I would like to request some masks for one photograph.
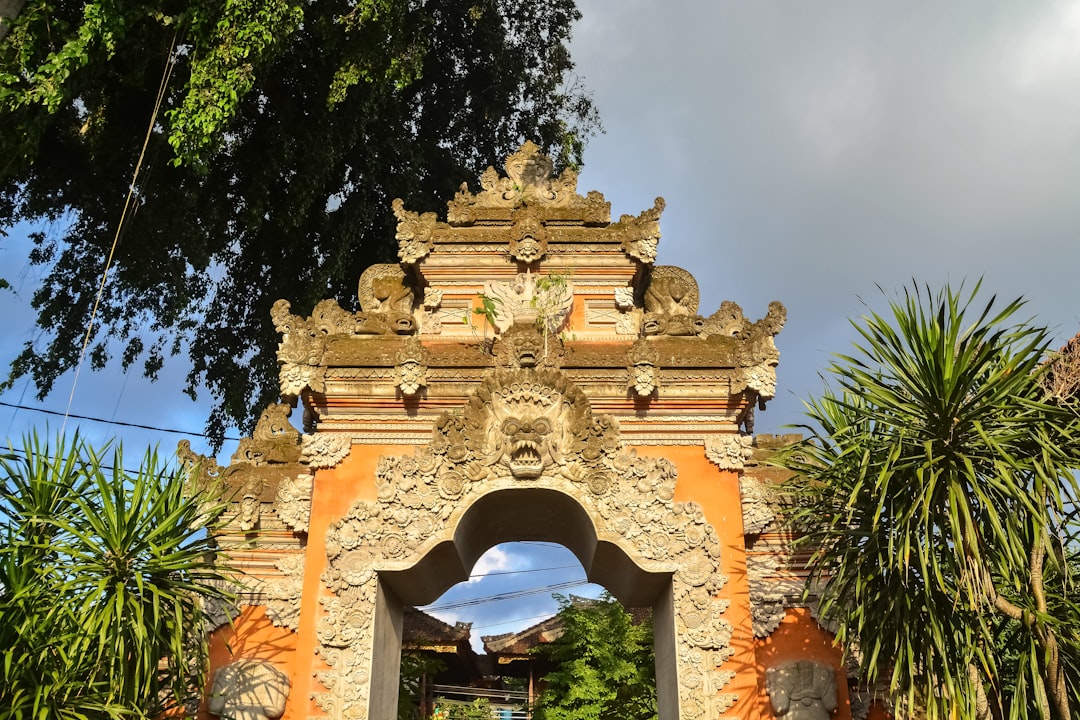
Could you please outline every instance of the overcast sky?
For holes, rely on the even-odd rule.
[[[701,287],[701,313],[708,316],[724,299],[736,301],[755,320],[775,298],[788,307],[788,324],[776,340],[781,352],[778,396],[758,418],[758,432],[777,432],[800,419],[802,400],[816,392],[832,353],[846,351],[854,337],[846,319],[884,302],[912,279],[934,286],[984,278],[984,288],[1005,297],[1026,296],[1030,315],[1051,328],[1060,344],[1080,330],[1077,278],[1080,254],[1080,2],[999,1],[781,2],[770,0],[583,0],[573,48],[581,81],[592,91],[607,132],[589,142],[578,190],[599,189],[612,203],[614,217],[650,208],[656,195],[667,199],[658,262],[690,269]],[[191,404],[176,387],[87,371],[80,380],[72,409],[79,414],[199,431],[207,409]],[[0,244],[0,275],[14,282],[19,295],[1,294],[0,361],[5,364],[32,333],[32,316],[25,308],[35,278],[11,237]],[[444,617],[476,619],[477,636],[515,628],[489,624],[517,616],[526,626],[555,606],[533,599],[448,611]],[[481,562],[491,571],[535,569],[574,562],[548,548],[518,545],[500,549]],[[455,591],[443,601],[580,578],[580,570],[496,576]],[[15,437],[43,416],[0,406],[0,436]],[[125,432],[129,446],[156,442],[173,449],[178,436]],[[62,380],[44,406],[63,411],[72,385]],[[32,392],[20,385],[0,397],[2,402],[34,404]],[[90,434],[106,435],[109,428],[85,423]]]

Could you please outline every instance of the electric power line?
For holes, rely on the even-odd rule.
[[[210,438],[208,434],[184,430],[172,429],[137,423],[113,420],[90,416],[80,415],[72,413],[64,413],[47,409],[0,401],[0,406],[21,410],[36,412],[53,416],[73,418],[75,419],[160,432],[196,437]],[[239,441],[240,438],[225,436],[224,440]]]
[[[426,612],[458,609],[502,601],[517,599],[539,594],[544,594],[573,588],[589,584],[588,579],[581,579],[534,588],[497,594],[488,596],[483,596],[455,602],[431,604],[420,608]]]

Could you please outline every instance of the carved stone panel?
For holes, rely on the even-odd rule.
[[[772,707],[778,718],[786,720],[827,720],[838,704],[835,674],[831,668],[823,664],[807,660],[786,663],[766,670],[766,685]]]
[[[235,661],[216,671],[208,707],[210,713],[229,720],[271,720],[282,716],[291,685],[287,675],[268,662],[260,660],[243,659]]]

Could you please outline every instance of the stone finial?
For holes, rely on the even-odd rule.
[[[644,211],[636,217],[629,215],[623,215],[618,222],[612,226],[623,235],[622,244],[624,252],[644,264],[649,265],[653,264],[656,259],[658,244],[661,236],[659,224],[659,219],[666,205],[664,198],[657,197],[652,208]]]
[[[520,149],[508,156],[505,163],[506,177],[501,176],[493,167],[489,167],[480,177],[481,192],[473,195],[464,184],[453,200],[449,202],[447,218],[451,226],[469,225],[495,211],[503,211],[525,205],[538,206],[545,209],[573,208],[579,211],[581,219],[590,224],[604,224],[610,222],[610,205],[599,192],[592,191],[583,197],[577,193],[577,173],[568,167],[556,178],[552,161],[542,153],[537,145],[531,141],[523,144]]]
[[[271,720],[284,714],[286,700],[291,686],[288,676],[268,662],[260,660],[244,659],[233,662],[215,672],[208,708],[211,714],[231,720]]]
[[[784,720],[828,720],[830,714],[838,705],[835,674],[831,668],[823,664],[807,660],[801,660],[782,664],[766,670],[766,686],[774,712]]]
[[[419,214],[413,211],[405,210],[403,201],[399,198],[393,200],[392,207],[395,216],[398,220],[396,238],[399,244],[398,256],[402,263],[409,264],[416,264],[433,250],[433,237],[437,227],[442,224],[438,222],[436,213],[430,212]]]

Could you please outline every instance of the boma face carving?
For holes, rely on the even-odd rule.
[[[532,418],[507,417],[503,422],[500,429],[507,441],[507,450],[502,459],[514,477],[520,479],[536,479],[542,474],[545,467],[552,463],[552,454],[550,445],[552,429],[551,421],[543,416]]]
[[[483,462],[494,470],[500,467],[518,480],[536,480],[550,467],[562,463],[564,454],[573,443],[571,404],[561,392],[545,383],[526,380],[508,383],[492,389],[483,412],[474,417],[482,438],[479,456]],[[517,371],[522,379],[537,380],[527,371]]]

